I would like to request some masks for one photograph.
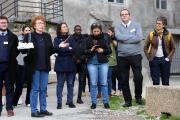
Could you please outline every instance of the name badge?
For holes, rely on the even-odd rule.
[[[136,29],[134,28],[130,30],[131,33],[136,31]]]
[[[4,42],[5,45],[9,45],[8,44],[7,40],[6,42]]]

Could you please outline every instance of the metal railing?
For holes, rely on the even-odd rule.
[[[31,18],[33,16],[37,15],[41,15],[45,16],[45,18],[49,21],[53,21],[55,19],[63,20],[63,0],[54,0],[44,3],[43,1],[45,0],[39,0],[39,2],[35,2],[28,0],[7,0],[5,1],[0,3],[0,15],[5,15],[9,18],[13,16],[14,17],[18,18],[19,17],[26,18],[27,20]]]

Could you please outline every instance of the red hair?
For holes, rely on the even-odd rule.
[[[37,20],[41,20],[45,23],[43,24],[46,24],[46,20],[44,16],[36,16],[33,18],[31,23],[33,28],[34,28],[35,25]]]

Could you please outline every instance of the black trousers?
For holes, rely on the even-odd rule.
[[[149,62],[150,70],[153,83],[153,85],[160,85],[160,76],[162,80],[162,85],[169,85],[170,69],[170,62],[166,61],[164,57],[159,57],[161,58],[156,57],[151,61]]]
[[[122,88],[121,77],[118,73],[118,69],[117,68],[119,67],[115,66],[117,67],[113,67],[112,74],[112,88],[115,92],[116,90],[116,82],[117,84],[116,79],[118,82],[118,90],[120,90],[121,92]]]
[[[118,56],[118,64],[119,74],[121,75],[122,87],[123,94],[125,102],[132,102],[132,98],[129,85],[129,76],[130,66],[132,69],[133,73],[133,77],[135,88],[135,97],[136,99],[140,99],[142,98],[141,94],[142,96],[142,86],[143,78],[141,70],[142,72],[142,57],[139,53],[139,55],[130,56],[124,57]]]
[[[6,110],[13,110],[13,105],[12,107],[13,103],[13,93],[14,95],[13,88],[14,90],[13,85],[13,81],[12,81],[9,79],[8,68],[7,64],[1,64],[0,62],[0,114],[2,110],[2,94],[3,80],[5,81],[6,95]]]
[[[31,84],[31,80],[28,80],[32,78],[31,74],[28,73],[30,73],[28,69],[30,69],[26,66],[22,66],[18,65],[17,69],[18,73],[17,82],[16,80],[15,87],[16,85],[15,89],[13,103],[14,106],[17,106],[19,99],[22,93],[24,83],[26,82],[27,84],[27,90],[25,104],[27,104],[25,105],[30,104],[30,98]]]

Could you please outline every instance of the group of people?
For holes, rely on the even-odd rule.
[[[129,72],[131,67],[133,73],[133,77],[135,88],[135,99],[138,104],[142,105],[142,84],[143,80],[142,69],[142,57],[141,42],[143,38],[142,30],[140,24],[132,20],[131,21],[130,12],[127,8],[120,11],[120,15],[122,22],[114,29],[113,27],[109,28],[108,32],[104,34],[101,24],[97,23],[93,23],[90,27],[90,35],[85,34],[81,34],[81,26],[77,24],[74,28],[74,34],[70,35],[68,25],[64,22],[58,24],[56,33],[58,33],[53,42],[49,33],[45,32],[46,22],[45,17],[41,16],[37,16],[32,19],[32,26],[24,26],[22,29],[23,33],[19,38],[8,29],[8,19],[4,16],[0,16],[0,89],[2,92],[3,81],[5,81],[6,91],[6,108],[8,117],[14,116],[13,106],[16,106],[20,96],[21,96],[24,82],[26,81],[27,85],[26,105],[30,104],[31,112],[31,117],[39,117],[50,116],[54,114],[47,110],[47,104],[46,100],[48,80],[49,71],[51,70],[50,56],[56,52],[55,66],[54,69],[57,76],[57,85],[56,89],[57,103],[57,109],[62,109],[62,100],[64,83],[67,82],[67,99],[66,103],[71,109],[76,107],[73,101],[74,85],[76,73],[78,76],[78,80],[79,84],[78,88],[77,103],[83,104],[82,95],[86,78],[86,76],[89,76],[90,84],[90,92],[92,105],[89,107],[94,110],[97,106],[97,96],[98,94],[102,95],[103,104],[105,109],[110,109],[109,100],[112,88],[116,91],[116,84],[114,84],[117,77],[119,84],[118,90],[122,89],[124,100],[123,108],[132,106],[132,98],[129,85]],[[166,28],[167,24],[167,21],[165,17],[158,17],[155,26],[154,31],[150,33],[145,41],[144,51],[149,61],[150,70],[153,83],[153,85],[160,85],[160,77],[161,75],[163,85],[169,85],[170,67],[170,63],[175,50],[175,46],[173,38]],[[27,49],[17,49],[18,42],[33,43],[33,48]],[[2,111],[2,101],[0,100],[0,115]],[[40,109],[37,108],[38,100],[39,95]],[[2,100],[2,94],[0,91],[0,98]],[[35,30],[31,32],[31,27]]]

